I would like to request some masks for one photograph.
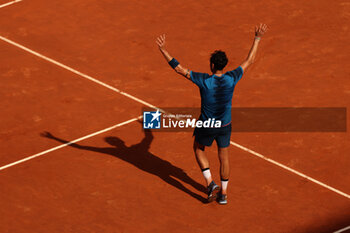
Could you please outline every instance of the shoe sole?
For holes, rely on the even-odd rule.
[[[217,197],[217,193],[219,192],[220,188],[218,185],[212,192],[210,197],[207,198],[208,203],[213,202]]]
[[[221,205],[226,205],[227,204],[227,200],[221,202],[219,201],[217,202]]]

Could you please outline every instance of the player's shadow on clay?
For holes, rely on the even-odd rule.
[[[169,162],[151,153],[149,149],[154,137],[151,131],[145,129],[145,137],[138,143],[129,147],[125,145],[124,141],[117,137],[110,136],[105,138],[105,141],[113,147],[101,147],[85,146],[74,143],[70,143],[69,146],[79,149],[92,151],[105,154],[111,155],[131,164],[144,171],[157,176],[167,183],[181,190],[205,204],[206,199],[185,187],[179,180],[190,185],[200,191],[205,193],[206,191],[205,187],[194,180],[190,177],[180,168],[175,166]],[[70,142],[56,137],[49,132],[45,132],[40,135],[55,140],[65,144]]]

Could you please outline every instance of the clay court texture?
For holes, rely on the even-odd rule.
[[[217,1],[103,0],[26,0],[13,2],[1,0],[0,5],[0,187],[0,232],[36,232],[223,232],[310,233],[345,232],[350,229],[350,134],[346,132],[233,132],[231,137],[230,158],[231,173],[229,187],[229,204],[221,207],[216,203],[205,204],[204,180],[195,160],[192,149],[192,132],[143,132],[140,122],[143,107],[155,108],[200,107],[200,96],[196,86],[170,69],[159,52],[154,39],[163,32],[167,35],[167,48],[182,64],[194,71],[209,72],[209,54],[218,48],[227,52],[229,59],[228,69],[234,69],[245,59],[253,39],[254,25],[261,22],[268,24],[269,30],[261,41],[256,62],[245,74],[236,87],[232,107],[350,107],[349,25],[350,13],[350,2],[346,0]],[[219,182],[219,166],[215,146],[207,149],[214,179]]]

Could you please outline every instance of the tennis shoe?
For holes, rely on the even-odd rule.
[[[226,205],[227,203],[227,195],[226,194],[222,194],[221,191],[218,195],[217,202],[222,205]]]
[[[217,195],[218,191],[219,193],[220,187],[213,181],[212,181],[207,188],[208,190],[208,194],[207,201],[210,202],[211,202],[216,199]]]

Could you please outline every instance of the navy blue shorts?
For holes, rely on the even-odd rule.
[[[204,146],[211,146],[214,140],[214,138],[217,143],[217,146],[221,148],[229,147],[230,143],[231,129],[231,123],[230,125],[219,128],[195,128],[193,135],[195,136],[195,141]]]

